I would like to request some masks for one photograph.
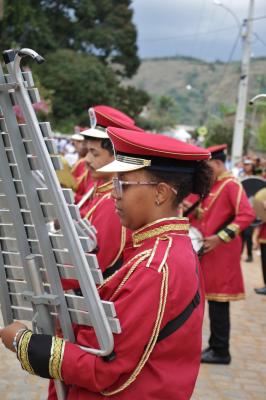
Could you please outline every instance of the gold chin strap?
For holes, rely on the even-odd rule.
[[[151,337],[139,362],[135,369],[127,381],[118,388],[112,391],[104,391],[100,394],[107,396],[111,396],[119,393],[124,390],[132,383],[133,383],[145,365],[149,358],[156,344],[160,331],[162,321],[164,314],[166,303],[168,291],[168,277],[169,273],[168,269],[168,265],[165,263],[162,268],[162,280],[160,294],[160,298],[157,316]],[[132,267],[122,283],[124,284],[125,282],[135,270],[137,266],[142,260],[138,260]]]

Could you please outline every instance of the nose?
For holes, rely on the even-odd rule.
[[[85,158],[87,163],[91,166],[92,164],[93,158],[90,152],[87,153]]]

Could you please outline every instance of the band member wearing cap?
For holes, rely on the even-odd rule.
[[[255,218],[255,214],[241,185],[225,168],[226,152],[225,154],[226,144],[208,148],[212,155],[212,159],[208,161],[214,172],[215,181],[208,196],[200,202],[190,220],[192,225],[202,232],[204,239],[204,254],[201,259],[201,264],[205,283],[206,297],[209,302],[210,331],[209,346],[202,354],[202,362],[207,363],[229,364],[231,360],[229,349],[230,319],[229,310],[229,301],[244,299],[244,290],[243,279],[240,264],[241,250],[242,246],[240,232],[252,223]]]
[[[176,212],[178,203],[191,191],[201,196],[206,194],[210,185],[210,170],[205,161],[210,156],[206,150],[163,136],[124,130],[113,128],[107,128],[116,152],[116,160],[110,165],[103,168],[104,172],[119,172],[114,181],[113,196],[115,200],[117,212],[123,225],[134,231],[133,236],[134,255],[98,290],[102,299],[113,301],[121,324],[122,333],[114,336],[114,353],[106,360],[83,351],[78,345],[88,346],[95,341],[93,330],[79,325],[76,330],[76,344],[70,343],[58,338],[56,339],[58,346],[52,346],[53,337],[34,334],[28,330],[17,335],[18,349],[17,354],[23,368],[46,378],[61,378],[68,387],[67,399],[78,400],[109,398],[131,400],[139,399],[152,400],[187,400],[191,398],[200,364],[201,343],[204,302],[200,281],[200,269],[188,235],[188,219],[178,218]],[[12,341],[18,329],[25,326],[17,322],[0,331],[0,335],[6,347],[14,351]]]
[[[88,137],[92,137],[96,135],[96,138],[105,139],[107,135],[103,136],[108,126],[112,126],[120,128],[130,129],[135,130],[142,130],[135,125],[134,120],[124,113],[112,107],[103,105],[97,105],[90,108],[89,111],[90,124],[91,128],[87,130],[82,131],[81,133],[85,139]],[[76,204],[84,204],[91,196],[93,188],[94,183],[89,169],[89,163],[85,157],[86,164],[87,162],[87,167],[83,174],[80,176],[75,196],[75,200]]]
[[[85,139],[88,151],[86,158],[92,179],[93,185],[80,202],[80,212],[82,217],[88,219],[95,227],[97,231],[97,238],[98,246],[97,257],[100,267],[104,274],[105,278],[109,276],[121,265],[122,255],[126,241],[126,229],[121,225],[120,220],[115,210],[114,200],[111,196],[112,186],[112,173],[97,172],[97,169],[102,167],[114,160],[113,146],[106,131],[106,124],[113,124],[119,127],[142,131],[141,129],[134,125],[134,121],[129,117],[120,111],[110,107],[104,106],[96,106],[88,110],[91,122],[91,128],[82,132]],[[110,245],[110,236],[113,242]]]

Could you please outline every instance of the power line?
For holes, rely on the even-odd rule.
[[[264,16],[263,16],[252,18],[249,20],[254,21],[264,19],[266,19],[266,15]]]
[[[180,38],[181,39],[189,37],[197,37],[200,35],[208,35],[212,33],[216,33],[220,32],[227,31],[234,29],[237,29],[236,25],[229,27],[215,30],[211,31],[200,32],[196,34],[195,33],[180,35],[171,36],[167,37],[159,38],[153,38],[141,39],[142,42],[154,42],[168,40],[176,39]]]
[[[253,34],[259,42],[261,42],[266,48],[266,42],[255,32],[253,32]]]
[[[198,43],[198,39],[202,23],[203,19],[203,15],[206,3],[206,0],[202,0],[201,5],[200,12],[199,16],[198,21],[195,32],[194,33],[194,37],[196,38],[192,43],[191,50],[190,52],[193,57],[194,53],[196,54],[197,47]]]
[[[224,66],[222,73],[222,76],[218,83],[214,89],[211,94],[212,96],[217,93],[217,92],[220,87],[223,80],[226,75],[227,70],[229,65],[232,60],[234,54],[239,40],[241,35],[241,29],[239,29],[238,33],[234,42],[231,50],[227,61]]]

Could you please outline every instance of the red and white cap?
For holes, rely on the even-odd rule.
[[[215,145],[207,148],[207,149],[211,154],[211,158],[213,159],[217,159],[227,154],[227,144],[222,144],[218,145]]]
[[[129,129],[138,131],[142,131],[142,129],[136,126],[134,120],[130,117],[124,113],[112,107],[103,105],[99,105],[89,108],[88,113],[89,113],[90,121],[91,128],[81,132],[86,137],[92,137],[102,139],[109,137],[105,129],[109,126],[113,126],[118,128]]]
[[[209,159],[210,155],[209,151],[205,149],[182,142],[176,139],[158,134],[121,129],[112,127],[108,127],[107,132],[113,144],[114,150],[115,160],[109,164],[99,169],[100,172],[122,172],[131,171],[143,168],[148,168],[151,170],[157,170],[173,172],[182,172],[193,173],[197,165],[197,161]]]

